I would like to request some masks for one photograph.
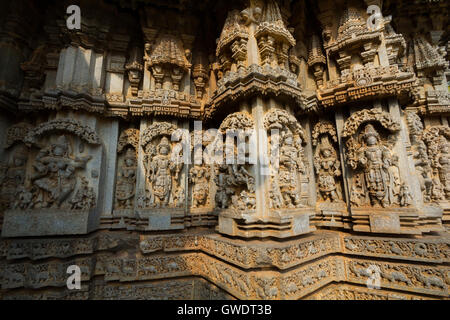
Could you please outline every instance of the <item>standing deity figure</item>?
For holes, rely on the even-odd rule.
[[[129,209],[133,207],[133,199],[135,194],[136,172],[137,167],[136,160],[136,152],[132,148],[128,148],[125,154],[124,161],[123,165],[120,168],[118,179],[116,187],[116,197],[118,204],[120,208]]]
[[[192,191],[193,199],[193,203],[192,207],[195,208],[206,205],[207,203],[209,191],[209,180],[210,174],[208,168],[197,165],[190,169],[189,181],[194,184]]]
[[[318,174],[318,187],[324,201],[328,201],[335,202],[340,200],[341,196],[336,184],[335,178],[341,175],[340,167],[340,163],[335,153],[333,148],[330,144],[327,138],[325,138],[319,147],[319,150],[315,160],[316,173]]]
[[[26,169],[26,165],[28,157],[28,154],[25,146],[22,145],[17,148],[13,154],[10,162],[8,166],[4,167],[4,173],[0,176],[1,188],[1,199],[5,204],[7,206],[11,207],[19,194],[21,189],[25,183]]]
[[[42,208],[50,207],[59,208],[75,189],[77,178],[75,171],[78,168],[84,168],[91,156],[72,158],[70,154],[70,145],[65,135],[60,135],[56,142],[51,144],[50,147],[41,149],[36,157],[34,165],[36,172],[32,178],[33,183],[38,189],[38,195],[35,203],[35,207]]]
[[[364,177],[365,183],[370,199],[372,205],[385,207],[390,204],[389,196],[391,185],[389,169],[391,165],[391,155],[389,149],[380,143],[378,133],[371,124],[367,124],[363,134],[363,138],[365,145],[359,149],[358,156],[359,165],[361,165],[364,171]]]
[[[443,187],[444,193],[448,199],[450,195],[450,164],[449,147],[449,143],[443,137],[440,151],[437,157],[437,168],[440,181]]]
[[[172,162],[170,157],[171,147],[168,138],[164,136],[157,146],[157,155],[153,157],[149,165],[149,179],[151,183],[152,192],[151,203],[158,207],[168,205],[172,189],[172,174],[175,170],[176,164]]]
[[[279,187],[284,201],[284,205],[289,208],[300,207],[300,196],[299,198],[300,191],[298,187],[298,172],[305,173],[305,168],[301,158],[301,153],[299,149],[294,146],[294,138],[292,133],[289,131],[284,134],[282,146],[281,144],[280,150]]]

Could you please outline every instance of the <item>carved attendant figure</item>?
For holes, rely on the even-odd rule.
[[[442,147],[437,157],[437,167],[440,181],[443,187],[445,195],[448,198],[450,194],[450,163],[449,148],[449,144],[446,140],[445,138],[444,138],[441,145]]]
[[[124,160],[124,163],[120,169],[116,190],[116,198],[120,207],[123,208],[128,209],[133,207],[133,198],[135,194],[136,172],[136,152],[132,148],[128,148],[126,152]]]
[[[4,202],[10,205],[12,204],[19,192],[20,188],[25,182],[27,155],[27,149],[23,146],[19,146],[15,151],[13,155],[9,166],[5,168],[6,171],[0,179],[1,185],[1,197]]]
[[[195,208],[206,205],[208,199],[209,189],[209,182],[208,184],[210,174],[207,168],[197,165],[190,169],[190,176],[189,178],[190,182],[194,184],[192,191],[193,197],[193,203],[192,207]]]
[[[149,166],[150,170],[150,181],[152,185],[152,198],[151,203],[155,204],[158,207],[162,206],[166,206],[169,202],[172,188],[172,178],[171,174],[175,168],[175,164],[170,161],[170,155],[171,147],[168,138],[164,136],[161,140],[157,147],[157,155],[152,159]]]
[[[289,131],[284,135],[283,143],[280,149],[280,159],[279,182],[280,190],[284,200],[285,205],[290,208],[298,207],[300,204],[300,199],[299,197],[300,191],[298,187],[298,172],[304,172],[305,170],[304,166],[301,160],[301,155],[298,149],[294,145],[293,134]]]
[[[339,168],[340,164],[339,159],[338,161],[332,146],[329,143],[326,137],[319,147],[319,152],[315,160],[316,171],[318,175],[318,184],[319,190],[324,200],[329,201],[329,200],[334,202],[340,199],[336,185],[335,177],[340,176],[341,172]]]
[[[366,185],[372,205],[380,205],[386,207],[389,203],[389,193],[390,183],[389,168],[391,164],[391,155],[389,149],[386,147],[381,145],[379,141],[379,135],[371,124],[367,124],[365,128],[363,138],[366,145],[359,149],[358,159],[359,163],[364,169],[364,176]]]

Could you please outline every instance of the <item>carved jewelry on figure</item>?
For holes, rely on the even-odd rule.
[[[225,146],[228,155],[232,154],[235,161],[232,165],[224,163],[215,165],[215,174],[214,181],[217,187],[215,198],[216,206],[222,209],[229,208],[242,211],[247,210],[253,210],[256,208],[255,185],[255,179],[250,172],[251,164],[238,164],[236,160],[239,155],[237,146],[235,142],[226,141]],[[236,112],[226,117],[223,121],[219,129],[220,133],[225,136],[228,130],[235,132],[241,133],[246,131],[247,133],[254,128],[254,124],[253,120],[249,114],[245,112]],[[223,141],[219,142],[214,140],[215,148],[223,148]],[[248,153],[243,156],[248,160]],[[220,134],[217,138],[221,139],[223,138]]]
[[[116,209],[131,209],[134,207],[134,203],[136,183],[137,157],[137,151],[139,143],[139,130],[131,128],[123,131],[119,137],[118,148],[117,147],[119,166],[115,192],[116,200]]]
[[[322,121],[316,124],[313,130],[312,136],[313,140],[313,146],[315,146],[314,163],[315,170],[318,177],[318,190],[322,200],[329,202],[342,202],[342,196],[341,187],[337,179],[341,176],[340,163],[335,147],[330,143],[330,137],[335,142],[337,142],[337,137],[335,128],[330,122]]]
[[[346,142],[346,159],[350,167],[354,170],[351,186],[351,203],[356,206],[369,205],[377,207],[385,207],[393,205],[406,204],[405,195],[405,189],[403,186],[403,201],[400,195],[401,183],[397,156],[390,154],[396,138],[394,134],[400,129],[399,124],[392,120],[389,114],[381,111],[364,109],[364,110],[354,113],[346,122],[344,126],[343,135],[345,139],[349,138]],[[387,139],[383,140],[381,135],[375,128],[376,123],[392,134]]]
[[[165,122],[159,122],[148,127],[144,132],[141,141],[141,145],[144,150],[144,165],[146,173],[146,187],[147,195],[139,202],[145,207],[178,207],[183,205],[185,197],[184,183],[182,183],[182,172],[184,165],[173,148],[169,138],[177,129],[175,125]]]
[[[31,177],[33,186],[37,187],[36,197],[34,201],[34,208],[45,208],[49,207],[56,208],[60,208],[66,201],[75,189],[77,179],[76,170],[85,168],[87,163],[91,158],[91,156],[75,157],[72,156],[70,143],[65,135],[62,135],[57,138],[56,142],[52,143],[49,147],[45,147],[40,150],[35,160],[33,165],[35,173]]]
[[[303,129],[296,119],[286,111],[277,109],[269,112],[264,118],[264,125],[269,134],[270,156],[271,160],[270,173],[271,178],[270,199],[269,206],[274,209],[281,208],[297,208],[305,206],[301,202],[301,175],[306,174],[306,160],[304,154],[303,145],[305,142],[305,137]],[[277,144],[279,144],[279,161],[276,160],[277,154]]]

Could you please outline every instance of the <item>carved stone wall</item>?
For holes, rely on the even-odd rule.
[[[0,11],[0,214],[0,299],[448,299],[450,282],[450,158],[449,35],[447,2],[342,0],[296,1],[266,0],[200,1],[80,1],[82,30],[69,30],[66,25],[68,2],[19,0],[4,4]],[[81,270],[81,290],[66,289],[67,267],[77,264]],[[366,7],[374,4],[381,9],[374,22]],[[367,285],[375,275],[379,281],[378,289]]]

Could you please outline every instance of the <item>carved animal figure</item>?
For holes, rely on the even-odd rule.
[[[389,242],[389,243],[391,247],[391,252],[396,254],[401,255],[402,253],[402,252],[398,245],[392,241]]]
[[[304,276],[302,282],[303,286],[307,286],[313,284],[314,282],[313,278],[309,276]]]
[[[179,268],[178,264],[175,262],[171,262],[166,265],[166,266],[169,271],[169,272],[173,272],[178,270]]]
[[[295,283],[291,282],[286,288],[286,292],[289,294],[291,294],[295,293],[298,289],[297,285]]]
[[[265,295],[269,298],[272,298],[277,296],[278,294],[278,288],[270,285],[266,284],[264,288]]]
[[[411,280],[407,278],[407,276],[403,273],[399,271],[392,271],[391,273],[385,272],[384,270],[381,272],[381,276],[386,279],[392,281],[390,282],[395,282],[397,281],[405,283],[407,285],[412,285]]]
[[[319,279],[324,278],[328,275],[327,274],[325,270],[320,270],[317,276],[318,276]]]
[[[427,246],[423,243],[416,243],[414,247],[414,249],[415,253],[421,256],[422,256],[426,255],[427,251]]]
[[[362,276],[369,277],[373,274],[366,269],[364,268],[356,268],[354,264],[351,263],[349,267],[352,272],[358,276],[356,277],[358,277]]]
[[[414,272],[416,279],[423,283],[426,288],[431,288],[431,286],[439,287],[440,288],[445,289],[446,287],[442,279],[436,276],[425,276],[419,271],[415,271],[417,272]]]
[[[142,267],[143,272],[144,271],[147,271],[152,273],[156,273],[157,271],[156,267],[152,265],[148,266],[146,266]]]

